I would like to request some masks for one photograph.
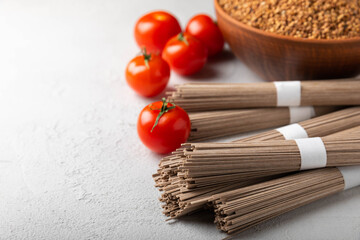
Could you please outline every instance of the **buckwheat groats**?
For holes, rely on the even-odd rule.
[[[231,16],[241,22],[250,26],[269,32],[290,36],[313,39],[342,39],[347,38],[360,37],[360,0],[269,0],[219,0],[220,6]]]

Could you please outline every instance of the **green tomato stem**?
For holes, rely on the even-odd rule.
[[[175,108],[176,106],[176,105],[172,103],[171,102],[172,106],[168,107],[168,103],[165,98],[162,98],[162,106],[159,113],[151,130],[152,133],[154,129],[157,126],[160,119],[163,115],[164,114],[168,112],[170,110]]]
[[[141,53],[143,55],[145,64],[148,69],[149,67],[149,62],[151,59],[151,53],[147,53],[146,48],[144,47]]]
[[[177,37],[178,40],[183,42],[186,43],[184,44],[188,46],[189,44],[186,38],[183,33],[179,33]]]

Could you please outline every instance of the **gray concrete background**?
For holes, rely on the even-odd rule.
[[[165,9],[175,14],[184,26],[189,18],[196,13],[203,12],[214,15],[212,0],[181,1],[173,0],[139,1],[109,0],[0,0],[0,7],[0,239],[219,239],[225,236],[216,229],[209,214],[196,215],[171,224],[165,222],[157,198],[159,194],[153,186],[151,175],[156,170],[160,157],[150,152],[139,142],[136,132],[136,121],[139,111],[154,99],[146,99],[136,96],[128,87],[124,79],[124,69],[126,64],[139,50],[135,44],[132,33],[134,23],[141,14],[154,9]],[[240,235],[238,239],[272,239],[277,240],[324,239],[360,239],[360,187],[331,197],[284,215]],[[188,80],[173,74],[170,87],[178,83],[207,80],[211,81],[244,82],[261,81],[228,52],[219,59],[211,61],[201,73]]]

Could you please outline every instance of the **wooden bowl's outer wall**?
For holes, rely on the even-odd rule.
[[[220,6],[217,0],[215,0],[215,6],[218,24],[219,27],[235,55],[239,58],[251,69],[264,79],[270,81],[293,80],[308,80],[325,79],[344,78],[357,76],[360,72],[360,38],[356,39],[338,40],[316,40],[292,38],[265,32],[251,27],[241,23],[229,16]]]

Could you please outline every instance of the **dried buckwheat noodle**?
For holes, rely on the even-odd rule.
[[[326,168],[322,169],[306,171],[298,173],[246,187],[218,194],[211,197],[215,213],[215,222],[219,229],[229,234],[234,234],[238,233],[265,221],[297,208],[338,192],[360,185],[360,166],[352,166],[350,167]]]
[[[168,93],[168,100],[180,106],[189,112],[194,111],[199,111],[220,110],[259,107],[296,106],[325,106],[356,105],[360,105],[360,81],[355,79],[344,79],[342,80],[302,81],[293,81],[258,83],[188,83],[176,86],[176,90]]]
[[[181,186],[188,189],[197,188],[202,188],[208,186],[216,186],[231,182],[235,182],[302,170],[325,167],[357,165],[360,165],[360,127],[356,127],[349,131],[345,134],[341,132],[326,137],[291,140],[284,140],[257,142],[210,143],[190,143],[184,144],[182,151],[178,155],[180,162],[177,175],[179,178]]]
[[[309,106],[305,107],[289,107],[267,108],[243,109],[212,111],[189,113],[189,115],[191,122],[191,133],[188,141],[200,141],[227,136],[237,134],[281,126],[309,119],[313,117],[322,115],[337,110],[337,107],[312,107]]]
[[[163,192],[160,201],[164,203],[163,207],[165,215],[171,218],[175,218],[198,210],[204,207],[211,195],[219,193],[256,183],[262,181],[267,178],[248,179],[240,181],[232,181],[233,175],[224,176],[220,179],[229,180],[228,182],[219,183],[211,185],[199,186],[195,188],[188,188],[184,185],[183,172],[180,168],[184,162],[183,154],[184,152],[184,146],[173,153],[173,154],[162,159],[157,173],[153,175],[157,188]],[[307,133],[308,137],[320,137],[360,125],[360,107],[353,107],[312,119],[299,123]],[[272,130],[267,132],[238,140],[239,142],[277,140],[285,140],[284,136],[277,130]],[[215,177],[211,176],[208,180]]]
[[[351,128],[355,127],[360,125],[360,107],[351,107],[311,119],[303,121],[298,123],[306,132],[308,137],[320,137],[325,136]],[[275,129],[244,138],[233,141],[236,142],[262,141],[274,140],[285,140],[284,135],[279,132],[279,129]],[[292,139],[301,138],[302,137],[296,137]]]

